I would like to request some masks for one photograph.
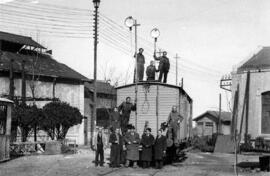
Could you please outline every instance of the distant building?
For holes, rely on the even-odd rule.
[[[101,81],[97,81],[97,119],[96,124],[97,126],[101,126],[105,128],[108,128],[110,124],[109,115],[109,114],[116,105],[116,89],[108,83]],[[84,112],[85,110],[85,115],[87,118],[87,123],[85,123],[85,144],[90,144],[91,130],[91,118],[93,114],[93,89],[94,91],[93,83],[85,82],[85,107]]]
[[[238,85],[239,87],[239,97],[237,106],[236,117],[236,125],[239,133],[241,122],[241,118],[243,115],[242,134],[243,137],[245,133],[250,134],[253,139],[259,136],[270,138],[270,47],[263,47],[259,52],[254,55],[248,60],[238,67],[237,70],[232,73],[232,90],[233,102],[235,101],[234,98]],[[250,72],[249,84],[247,84],[248,72]],[[246,105],[244,106],[248,102],[248,112],[246,112]],[[245,93],[246,91],[246,101],[244,101]]]
[[[198,136],[210,136],[215,133],[217,133],[219,120],[219,112],[217,111],[206,111],[206,112],[200,115],[194,119],[192,120],[196,122],[196,132]],[[221,133],[225,135],[231,134],[230,133],[231,117],[232,114],[229,112],[221,112]]]
[[[77,107],[85,117],[85,102],[84,91],[85,93],[84,83],[90,81],[90,80],[66,65],[58,62],[50,55],[46,53],[46,49],[31,38],[23,36],[2,32],[0,32],[0,97],[7,97],[19,99],[25,99],[28,104],[34,101],[33,94],[34,93],[36,105],[41,107],[55,98],[68,103],[72,106]],[[84,144],[84,120],[83,123],[73,127],[68,131],[67,138],[75,139],[78,144]]]
[[[131,112],[130,123],[137,127],[137,131],[141,134],[143,133],[144,127],[147,120],[149,122],[149,126],[152,130],[152,134],[156,136],[157,131],[160,127],[161,123],[166,122],[168,118],[168,116],[172,109],[172,106],[177,106],[177,109],[184,118],[180,126],[179,134],[178,139],[183,139],[190,136],[192,129],[192,106],[193,102],[191,98],[182,87],[177,86],[173,85],[156,82],[138,82],[137,105],[137,120],[134,112]],[[117,105],[119,106],[122,102],[126,100],[126,97],[131,97],[133,103],[135,99],[135,84],[128,84],[130,85],[121,86],[116,88],[117,92]]]

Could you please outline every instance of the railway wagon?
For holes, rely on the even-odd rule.
[[[184,119],[180,125],[180,128],[178,136],[178,140],[181,140],[190,136],[192,128],[192,100],[182,87],[177,86],[173,85],[156,82],[140,82],[137,84],[130,84],[122,86],[116,88],[117,92],[117,105],[119,106],[127,97],[131,97],[133,104],[136,97],[136,88],[137,90],[137,116],[135,111],[131,113],[131,114],[129,123],[133,124],[140,135],[143,133],[147,121],[149,126],[152,130],[152,134],[156,135],[159,128],[160,130],[161,123],[166,122],[173,105],[177,106],[177,109],[184,118]]]

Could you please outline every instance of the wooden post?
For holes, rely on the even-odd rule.
[[[245,133],[245,143],[247,143],[248,128],[249,122],[249,97],[250,81],[250,71],[248,71],[247,74],[246,89],[246,111],[245,109],[246,114]]]
[[[12,101],[14,97],[14,77],[13,68],[13,64],[14,60],[12,58],[10,61],[9,79],[10,83],[9,88],[9,97]]]
[[[218,134],[221,134],[222,132],[221,119],[221,92],[219,95],[219,115],[218,128]]]
[[[192,127],[193,126],[192,123],[193,109],[193,102],[191,99],[190,106],[190,115],[189,124],[190,122],[189,127],[189,137],[191,137]]]
[[[232,140],[234,137],[235,139],[235,131],[237,128],[237,123],[238,107],[239,91],[239,83],[237,86],[237,89],[234,95],[234,102],[232,116],[231,131]]]
[[[175,57],[174,57],[176,60],[176,86],[178,86],[178,59],[180,58],[177,53]]]
[[[156,118],[157,120],[156,129],[157,127],[156,132],[158,132],[159,128],[159,112],[158,114],[159,108],[159,86],[157,83],[157,87],[156,102]]]
[[[22,103],[25,104],[26,102],[26,87],[25,72],[25,60],[23,60],[22,63],[22,71],[21,75],[22,79],[22,85],[21,89]]]

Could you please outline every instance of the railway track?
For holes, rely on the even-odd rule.
[[[154,176],[158,173],[162,171],[163,170],[156,170],[151,173],[144,173],[146,174],[142,173],[141,174],[137,173],[132,172],[134,173],[123,173],[122,176],[136,176],[134,175],[139,176]],[[126,168],[124,167],[120,167],[122,168],[113,169],[104,173],[101,173],[97,175],[100,176],[105,176],[113,174],[118,172],[119,171],[123,170]]]

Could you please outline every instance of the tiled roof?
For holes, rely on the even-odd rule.
[[[0,52],[0,71],[2,70],[7,71],[9,70],[10,60],[12,59],[14,60],[13,69],[14,67],[14,72],[21,72],[22,68],[21,67],[23,59],[25,62],[25,70],[26,74],[30,74],[30,76],[33,72],[33,61],[37,61],[35,67],[35,73],[40,73],[38,74],[44,76],[57,77],[77,80],[84,81],[88,81],[90,80],[66,65],[58,62],[49,55],[44,55],[44,54],[36,56],[31,55],[33,56],[28,55],[18,54],[10,52],[2,52],[2,56]]]
[[[266,69],[270,69],[270,47],[263,47],[258,53],[254,55],[247,61],[241,66],[239,67],[237,71],[239,72],[244,71],[253,70]]]
[[[107,94],[112,95],[116,95],[116,90],[113,86],[108,83],[101,81],[97,81],[97,93]],[[93,85],[94,87],[93,83],[91,83],[85,82],[85,87],[89,89],[91,91],[93,91]]]
[[[219,115],[219,111],[206,111],[206,112],[193,119],[193,121],[197,121],[204,117],[208,116],[209,114],[212,117],[215,122],[218,122]],[[231,121],[231,118],[232,114],[233,113],[229,112],[222,111],[221,114],[221,119],[223,122],[227,121]]]
[[[23,45],[33,46],[33,47],[45,49],[44,47],[36,42],[30,37],[23,36],[9,33],[0,31],[0,40],[6,41],[14,43],[17,43]]]

